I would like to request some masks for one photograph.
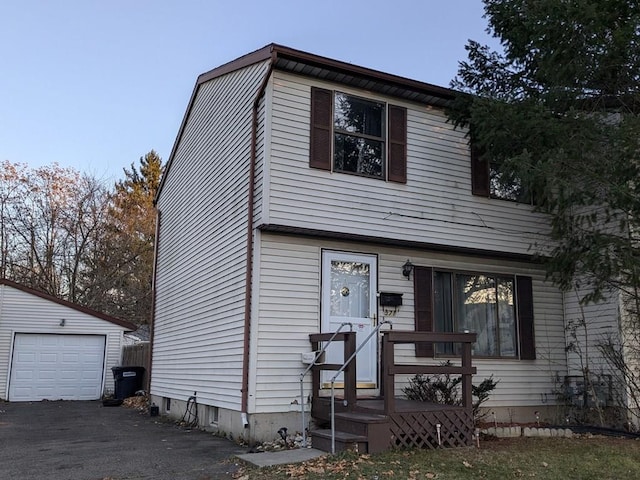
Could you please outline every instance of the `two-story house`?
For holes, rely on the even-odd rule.
[[[251,440],[272,440],[281,426],[300,431],[301,408],[308,409],[309,397],[300,397],[301,354],[311,351],[310,334],[335,331],[342,323],[350,323],[360,341],[382,321],[390,320],[394,331],[474,332],[473,362],[479,380],[493,375],[499,383],[488,404],[499,421],[533,421],[535,410],[550,418],[558,380],[570,375],[564,329],[572,302],[545,280],[543,268],[532,259],[530,244],[545,241],[546,219],[525,203],[495,198],[489,166],[472,160],[465,132],[448,124],[444,109],[455,91],[272,44],[199,76],[164,174],[157,199],[158,217],[151,395],[163,413],[182,418],[189,402],[196,403],[199,424]],[[377,396],[380,386],[380,346],[374,335],[357,356],[357,382],[361,396]],[[449,344],[398,347],[399,361],[440,364],[454,352]],[[380,292],[394,294],[392,303],[403,303],[390,309],[380,303]],[[397,381],[394,394],[401,397],[407,376]],[[302,381],[307,392],[312,388],[309,376]]]

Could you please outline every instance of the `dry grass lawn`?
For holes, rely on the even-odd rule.
[[[303,464],[285,465],[263,469],[244,467],[236,474],[236,478],[243,480],[312,479],[339,479],[368,480],[404,479],[411,480],[434,479],[444,480],[471,479],[486,479],[490,480],[519,479],[633,480],[640,479],[640,440],[627,439],[599,436],[582,436],[574,439],[554,438],[533,438],[501,439],[483,441],[479,448],[444,449],[435,451],[425,450],[397,451],[374,455],[343,454],[323,457]]]

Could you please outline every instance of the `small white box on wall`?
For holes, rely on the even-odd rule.
[[[306,364],[310,364],[314,363],[315,358],[318,353],[317,351],[313,351],[311,352],[303,352],[301,355],[301,359],[302,363]]]

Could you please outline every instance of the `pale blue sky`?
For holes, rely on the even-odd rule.
[[[24,163],[34,167],[55,162],[112,181],[122,177],[122,170],[154,148],[166,162],[198,74],[273,42],[331,58],[446,87],[456,73],[458,62],[465,59],[464,47],[469,38],[495,44],[487,35],[481,0],[325,0],[313,2],[301,0],[209,0],[4,0],[0,5],[0,160]]]

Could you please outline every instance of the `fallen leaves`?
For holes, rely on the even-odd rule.
[[[312,473],[323,474],[325,473],[325,468],[323,467],[309,467],[308,471]]]
[[[124,399],[122,405],[128,408],[133,408],[141,412],[146,413],[148,409],[149,400],[147,396],[135,396],[133,397],[129,397]]]
[[[242,475],[236,476],[237,480],[395,480],[442,480],[448,478],[489,478],[533,479],[540,478],[576,478],[577,471],[588,474],[580,478],[597,478],[640,479],[640,454],[635,443],[624,440],[609,440],[596,443],[582,438],[578,439],[537,440],[519,439],[506,441],[486,442],[483,449],[470,448],[452,449],[396,451],[382,454],[363,454],[359,456],[353,452],[324,457],[301,464],[287,466],[283,465],[265,469],[245,469]],[[633,459],[623,473],[618,458]],[[581,460],[567,462],[566,457]],[[585,457],[586,448],[593,454]]]

